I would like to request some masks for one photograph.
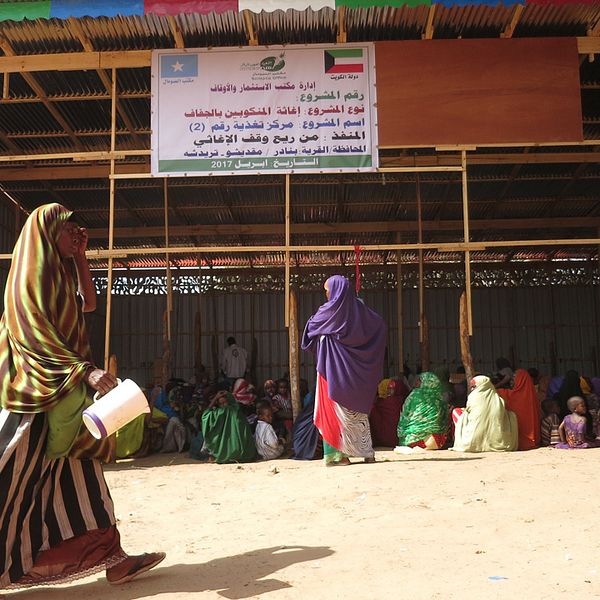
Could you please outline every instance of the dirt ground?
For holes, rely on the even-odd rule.
[[[5,596],[11,600],[153,600],[210,598],[279,600],[284,599],[407,599],[506,599],[600,598],[600,530],[597,513],[600,496],[600,450],[562,451],[545,448],[528,452],[470,455],[442,451],[405,456],[386,451],[377,452],[378,463],[326,469],[320,461],[304,462],[285,460],[239,465],[200,464],[182,455],[159,455],[109,466],[105,471],[115,503],[124,548],[131,553],[165,549],[168,558],[153,571],[122,587],[109,586],[101,574],[68,585],[12,592]]]

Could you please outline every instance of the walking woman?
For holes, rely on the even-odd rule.
[[[382,318],[357,298],[350,288],[350,283],[344,276],[334,275],[325,281],[326,301],[307,322],[302,341],[302,349],[315,353],[317,358],[317,383],[315,397],[314,421],[324,440],[324,458],[327,466],[350,464],[349,456],[363,457],[366,462],[375,462],[368,416],[376,396],[378,383],[382,377],[383,365],[386,343],[386,327]]]
[[[122,550],[111,497],[102,472],[101,461],[108,462],[114,454],[114,437],[98,441],[90,435],[82,424],[81,413],[89,403],[88,388],[104,394],[116,385],[115,377],[94,366],[82,312],[95,309],[95,293],[86,257],[87,233],[71,220],[72,213],[58,203],[36,208],[27,220],[14,249],[4,297],[5,312],[0,323],[0,542],[0,589],[70,581],[105,569],[108,581],[114,584],[125,583],[156,565],[166,556],[162,552],[130,557]]]

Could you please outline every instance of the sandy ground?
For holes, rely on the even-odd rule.
[[[242,465],[217,465],[194,462],[182,455],[160,455],[141,460],[120,462],[107,468],[106,475],[112,491],[124,548],[131,553],[160,549],[168,552],[166,561],[140,579],[120,587],[109,586],[100,574],[69,585],[7,593],[9,600],[114,600],[224,598],[299,599],[503,599],[600,598],[600,528],[597,514],[600,495],[600,450],[568,451],[541,449],[522,453],[462,455],[447,451],[404,456],[387,451],[377,452],[378,463],[326,469],[321,463],[284,460]]]

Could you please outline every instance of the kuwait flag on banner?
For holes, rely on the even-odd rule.
[[[364,72],[363,57],[363,48],[348,48],[346,49],[333,49],[324,51],[324,65],[325,73],[360,73]]]

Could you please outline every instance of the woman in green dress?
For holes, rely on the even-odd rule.
[[[212,399],[208,409],[202,414],[202,434],[207,448],[218,464],[237,462],[252,462],[257,459],[257,452],[252,433],[245,417],[240,410],[240,406],[229,391],[220,391]]]
[[[419,375],[417,386],[410,394],[404,404],[398,425],[398,432],[399,446],[418,447],[430,450],[441,449],[446,442],[449,428],[449,405],[443,394],[442,386],[437,376],[430,372],[424,372]]]

